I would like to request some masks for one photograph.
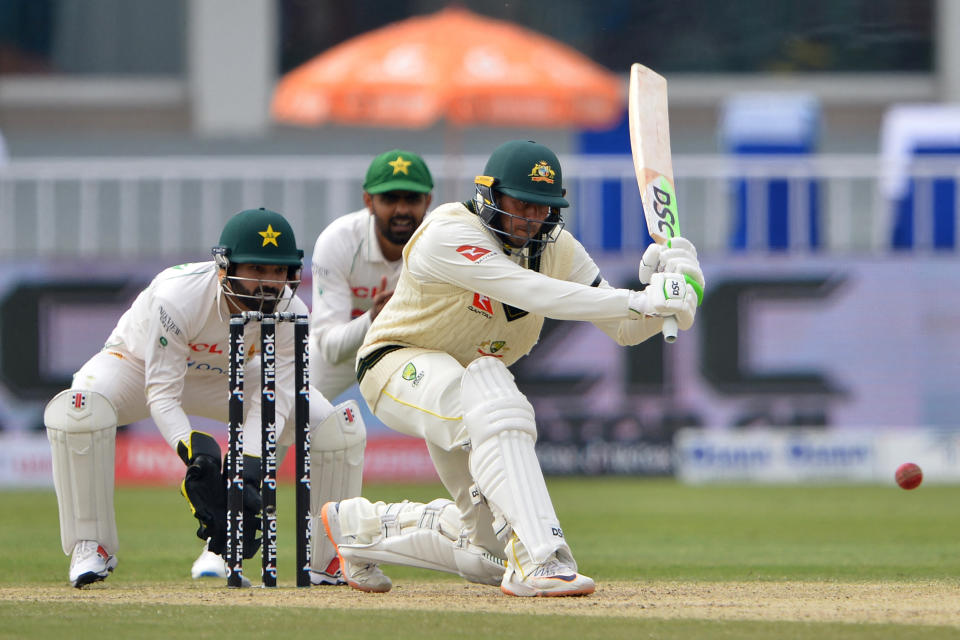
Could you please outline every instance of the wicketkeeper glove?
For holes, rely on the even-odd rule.
[[[261,458],[244,454],[243,459],[244,464],[243,471],[244,488],[243,497],[243,558],[251,558],[260,548],[262,541],[257,535],[262,529],[261,513],[262,509],[262,500],[260,492],[262,475],[261,470]]]
[[[226,543],[226,489],[225,481],[221,473],[221,453],[219,445],[209,434],[192,430],[187,441],[178,443],[177,451],[187,468],[180,490],[182,495],[186,498],[194,515],[200,523],[197,533],[198,538],[209,541],[208,549],[220,555],[224,555]]]

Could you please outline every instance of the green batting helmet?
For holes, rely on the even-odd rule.
[[[213,253],[219,266],[242,263],[277,265],[285,265],[298,268],[302,267],[303,250],[297,248],[293,230],[288,221],[279,213],[263,208],[242,211],[232,217],[223,228],[218,245],[213,248]]]
[[[570,206],[564,196],[561,167],[557,156],[546,146],[532,141],[520,140],[513,140],[500,145],[490,156],[484,170],[484,175],[493,178],[493,190],[526,202],[561,208]]]

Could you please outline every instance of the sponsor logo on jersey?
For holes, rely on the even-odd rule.
[[[207,372],[222,375],[227,375],[228,371],[221,367],[205,362],[199,362],[189,357],[186,363],[188,371]]]
[[[556,173],[546,161],[540,161],[532,168],[528,177],[530,177],[532,182],[545,182],[553,185]]]
[[[484,256],[490,253],[490,250],[485,248],[468,245],[461,245],[455,250],[459,253],[472,262],[476,262]]]
[[[472,304],[467,307],[470,310],[489,319],[493,318],[494,313],[493,306],[493,301],[487,296],[476,293],[475,292]]]
[[[373,298],[384,290],[375,286],[371,287],[361,286],[356,287],[351,287],[351,292],[354,298]]]
[[[417,386],[421,381],[425,375],[425,372],[418,372],[415,365],[411,362],[404,367],[401,376],[404,380],[412,382],[412,386]]]
[[[496,340],[492,341],[485,341],[479,344],[477,351],[481,355],[501,358],[505,356],[501,351],[505,352],[510,350],[510,348],[506,346],[506,341],[500,340]]]
[[[189,343],[190,349],[195,352],[204,352],[212,354],[222,354],[224,353],[217,343],[212,344],[204,343]]]
[[[159,309],[160,321],[161,325],[166,332],[180,335],[181,331],[180,329],[166,310],[161,306]]]

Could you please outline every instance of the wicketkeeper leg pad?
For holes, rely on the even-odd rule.
[[[542,563],[555,552],[575,567],[572,555],[566,543],[546,486],[535,450],[537,433],[533,407],[517,388],[512,375],[501,361],[492,357],[481,357],[471,363],[466,369],[461,382],[463,421],[471,440],[470,469],[480,491],[490,505],[495,515],[503,516],[525,547],[534,563]]]
[[[348,562],[367,563],[385,563],[429,569],[455,574],[472,582],[493,585],[500,585],[505,569],[505,562],[493,553],[470,543],[463,532],[459,512],[455,504],[447,499],[438,499],[426,504],[409,502],[386,504],[382,502],[372,503],[362,497],[340,502],[339,512],[341,529],[345,542],[339,545],[339,551]]]
[[[58,393],[47,405],[44,412],[44,422],[51,447],[54,484],[58,500],[62,547],[65,554],[70,554],[79,540],[96,540],[110,554],[117,554],[118,540],[113,501],[114,482],[115,441],[117,425],[117,411],[106,397],[96,392],[72,389]]]
[[[336,406],[331,414],[318,424],[312,425],[310,438],[311,488],[310,510],[311,520],[311,570],[323,574],[337,556],[336,549],[323,533],[324,529],[321,519],[321,508],[327,502],[336,502],[361,495],[362,477],[366,432],[365,425],[357,401],[350,399]]]

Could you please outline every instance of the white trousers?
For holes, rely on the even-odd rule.
[[[494,534],[493,515],[485,503],[475,504],[470,494],[474,482],[469,469],[469,453],[464,447],[470,439],[462,420],[461,381],[465,368],[449,354],[438,352],[426,352],[415,356],[392,372],[386,385],[381,389],[375,389],[370,381],[376,376],[366,375],[360,385],[361,392],[376,416],[390,428],[402,433],[424,439],[439,477],[456,504],[469,541],[502,556],[503,545]]]

